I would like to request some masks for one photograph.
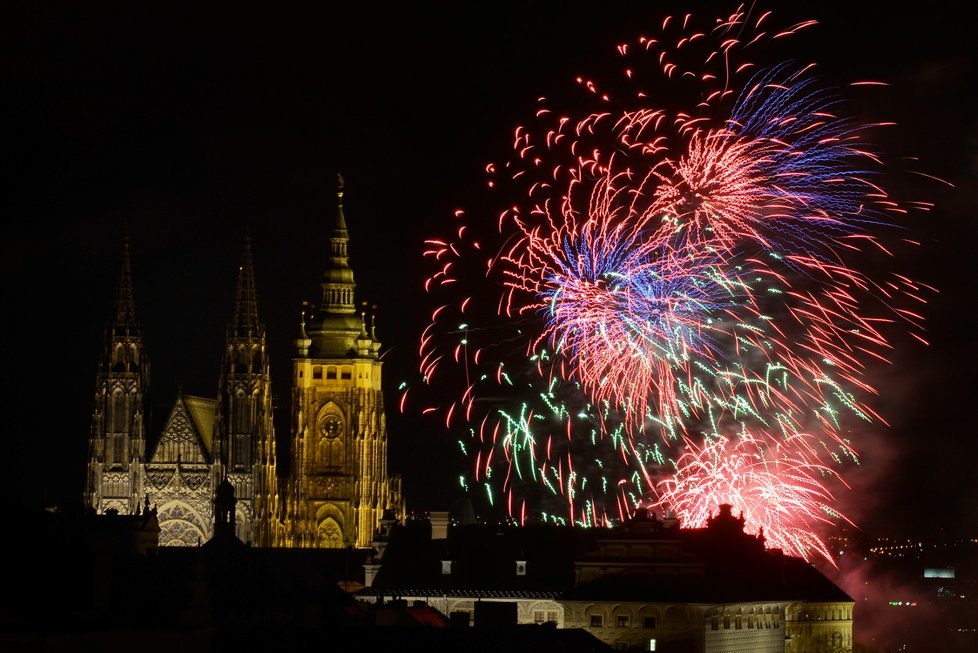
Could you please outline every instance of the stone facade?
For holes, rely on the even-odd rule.
[[[322,285],[322,302],[304,311],[294,358],[289,466],[279,466],[271,391],[271,368],[264,325],[259,314],[250,236],[246,236],[215,398],[179,394],[161,434],[147,434],[145,412],[150,366],[135,308],[127,236],[113,320],[106,334],[105,351],[97,376],[84,504],[99,513],[134,514],[146,500],[158,509],[161,546],[194,546],[213,537],[214,499],[219,485],[227,481],[235,491],[235,533],[241,541],[264,547],[368,548],[385,510],[404,518],[400,478],[388,475],[386,417],[381,375],[380,344],[365,312],[356,310],[354,276],[347,259],[348,238],[342,204],[343,186],[340,179],[336,220]]]

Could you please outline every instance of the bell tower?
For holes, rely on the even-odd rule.
[[[293,367],[292,426],[290,492],[285,518],[289,533],[287,546],[334,548],[368,548],[386,509],[403,518],[400,478],[387,475],[387,432],[379,352],[381,345],[375,333],[373,316],[356,306],[354,274],[348,260],[348,232],[343,208],[344,184],[342,176],[338,175],[336,216],[330,237],[327,265],[321,281],[321,303],[303,312]]]
[[[132,283],[128,233],[124,233],[122,262],[115,301],[115,315],[105,334],[103,354],[98,366],[91,428],[89,438],[89,456],[85,496],[85,504],[100,513],[112,508],[120,514],[135,514],[140,504],[143,482],[143,464],[146,447],[145,424],[145,399],[148,389],[150,364],[145,354],[142,329],[136,319]]]

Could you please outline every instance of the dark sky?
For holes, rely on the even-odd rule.
[[[422,293],[422,240],[446,231],[453,210],[480,205],[486,163],[508,153],[514,125],[530,117],[536,97],[567,85],[588,66],[681,4],[616,2],[587,5],[499,3],[432,8],[373,5],[359,10],[205,7],[198,3],[24,3],[5,4],[0,21],[0,74],[4,92],[3,290],[7,393],[3,474],[5,499],[37,506],[76,500],[81,494],[95,371],[117,277],[124,224],[130,233],[136,304],[153,362],[152,399],[162,413],[169,409],[178,389],[205,396],[215,394],[220,350],[245,228],[252,232],[260,308],[269,327],[276,378],[286,376],[301,300],[316,300],[335,203],[335,173],[346,178],[345,206],[359,298],[377,305],[377,332],[385,347],[392,471],[403,473],[410,509],[435,508],[454,481],[454,445],[430,426],[397,414],[394,386],[415,368],[418,337],[430,310]],[[897,349],[892,367],[880,372],[881,410],[891,424],[868,436],[864,475],[856,475],[857,496],[878,498],[858,512],[865,527],[900,532],[924,527],[978,530],[978,482],[974,473],[978,438],[971,414],[977,394],[974,302],[978,284],[975,250],[978,168],[977,34],[965,10],[937,4],[924,13],[897,10],[893,2],[819,3],[806,9],[771,3],[780,20],[815,18],[821,25],[785,46],[785,57],[819,61],[828,77],[882,79],[892,86],[858,108],[877,119],[898,122],[880,144],[895,158],[919,156],[917,168],[953,183],[953,187],[920,178],[914,192],[936,203],[920,228],[921,251],[900,268],[939,289],[925,310],[931,346]],[[689,3],[702,13],[733,4]],[[290,401],[284,380],[275,387],[281,404]]]

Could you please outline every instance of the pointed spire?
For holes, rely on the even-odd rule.
[[[115,315],[113,327],[115,331],[134,329],[138,326],[136,320],[132,284],[128,229],[124,228],[122,264],[117,289],[115,308]]]
[[[361,329],[359,337],[362,339],[369,339],[369,336],[367,332],[367,322],[366,313],[367,301],[362,302],[363,307],[361,311]]]
[[[307,356],[312,342],[306,331],[306,310],[307,302],[303,302],[303,309],[300,318],[299,336],[294,340],[299,355],[303,357]]]
[[[258,314],[257,297],[251,248],[250,227],[245,234],[242,262],[239,268],[232,316],[229,326],[229,334],[237,336],[255,335],[261,331],[261,327]]]
[[[370,327],[371,350],[372,354],[376,357],[378,354],[382,344],[377,340],[375,324],[376,320],[376,312],[377,306],[372,304],[372,309]]]
[[[323,290],[323,309],[329,314],[356,314],[354,299],[354,291],[355,285],[353,272],[348,263],[348,244],[349,240],[343,208],[344,182],[342,174],[337,173],[337,210],[335,226],[330,239],[329,265],[324,272],[321,286]]]

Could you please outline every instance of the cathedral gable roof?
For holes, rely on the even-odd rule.
[[[212,456],[212,443],[217,401],[198,397],[180,395],[177,400],[169,416],[149,464],[181,463],[186,464],[210,464]]]
[[[217,412],[217,400],[194,396],[184,395],[183,400],[191,417],[208,454],[213,453],[213,438]]]

